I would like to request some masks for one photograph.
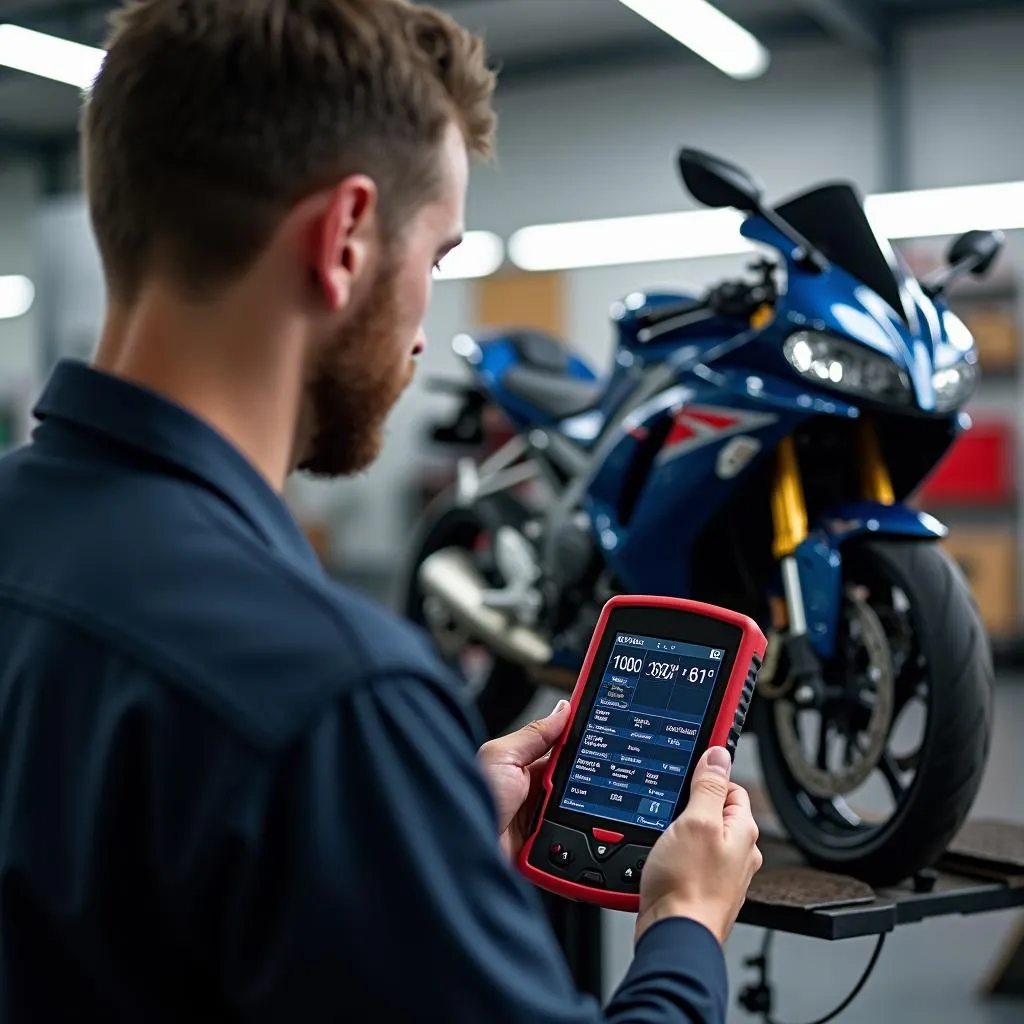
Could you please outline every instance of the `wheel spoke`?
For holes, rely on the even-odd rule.
[[[923,753],[923,743],[917,749],[911,753],[894,757],[895,764],[900,772],[914,771],[919,767]]]
[[[906,791],[906,787],[901,778],[899,764],[896,758],[891,754],[887,752],[879,763],[879,767],[891,791],[894,800],[898,803]]]

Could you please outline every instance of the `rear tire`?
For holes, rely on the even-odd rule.
[[[425,515],[412,548],[410,562],[402,584],[401,603],[405,617],[430,632],[430,627],[424,609],[424,596],[418,585],[417,574],[420,565],[431,553],[446,547],[461,547],[471,551],[478,547],[481,536],[485,537],[515,511],[507,508],[492,510],[497,518],[491,523],[488,509],[470,508],[455,505],[445,495]],[[491,663],[479,685],[472,687],[462,664],[451,658],[445,659],[455,672],[465,680],[489,738],[506,733],[511,725],[521,717],[537,694],[537,687],[520,666],[488,652]]]
[[[894,885],[936,862],[966,820],[981,784],[989,750],[994,675],[989,641],[964,578],[947,554],[932,542],[877,541],[856,543],[844,551],[844,582],[874,580],[883,593],[889,584],[903,592],[909,604],[905,616],[919,653],[914,656],[921,681],[914,684],[919,694],[927,686],[928,715],[920,748],[914,753],[915,773],[888,822],[846,826],[825,798],[812,796],[801,787],[784,755],[771,706],[763,707],[758,744],[765,785],[776,812],[788,835],[814,865],[856,876],[873,885]]]

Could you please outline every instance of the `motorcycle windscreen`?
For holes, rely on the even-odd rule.
[[[864,211],[862,199],[851,185],[837,183],[816,188],[784,203],[775,209],[778,214],[817,247],[830,262],[838,266],[873,290],[907,321],[908,316],[902,285],[906,274],[889,242],[876,234]]]

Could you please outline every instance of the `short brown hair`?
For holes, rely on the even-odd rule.
[[[129,302],[156,268],[194,295],[206,294],[245,271],[256,258],[284,213],[305,195],[353,173],[367,173],[377,181],[383,231],[391,233],[435,191],[440,144],[449,122],[457,123],[471,152],[488,155],[495,124],[492,102],[494,75],[487,67],[482,42],[439,11],[402,0],[131,0],[112,16],[107,57],[85,101],[82,119],[83,175],[92,223],[111,293]]]

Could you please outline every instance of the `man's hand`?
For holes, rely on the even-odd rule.
[[[512,860],[517,856],[526,839],[531,817],[539,794],[541,776],[548,763],[550,750],[560,736],[568,721],[569,701],[561,700],[546,718],[535,720],[512,734],[490,740],[480,748],[478,759],[495,801],[499,824],[499,836],[501,847]]]
[[[642,873],[640,912],[637,920],[636,939],[655,921],[672,916],[689,917],[705,925],[722,944],[728,935],[745,900],[749,882],[762,865],[762,856],[757,847],[758,833],[746,791],[729,780],[731,761],[726,749],[717,746],[706,752],[695,771],[687,807],[653,846]]]

